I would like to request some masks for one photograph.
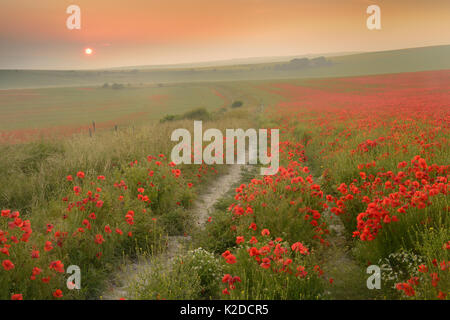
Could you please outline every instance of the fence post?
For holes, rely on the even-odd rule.
[[[95,121],[92,121],[93,126],[93,130],[95,133],[96,129]]]
[[[92,137],[92,132],[90,127],[89,130],[89,136]]]

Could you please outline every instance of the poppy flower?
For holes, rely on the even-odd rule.
[[[7,271],[11,270],[15,268],[14,264],[9,260],[4,260],[2,263],[3,268]]]
[[[249,241],[249,243],[254,244],[258,242],[258,241],[256,237],[252,236],[252,237]]]
[[[11,300],[23,300],[23,295],[21,294],[14,294],[11,296]]]
[[[423,265],[419,265],[418,270],[419,272],[423,273],[427,273],[428,271],[428,267],[422,264]]]
[[[297,270],[296,277],[305,278],[308,273],[305,269],[305,267],[300,265],[300,266],[297,267]]]
[[[248,228],[249,229],[253,229],[255,232],[257,228],[257,226],[253,221]]]
[[[55,261],[52,261],[49,266],[50,269],[60,273],[63,273],[64,271],[64,264],[59,260]]]
[[[62,290],[58,289],[57,289],[53,292],[53,296],[57,298],[59,298],[63,297],[63,295]]]
[[[263,257],[262,262],[260,265],[262,268],[267,269],[269,268],[271,264],[270,263],[270,259],[268,258],[264,258]]]
[[[49,251],[51,251],[53,249],[52,242],[50,241],[46,241],[44,246],[44,250],[48,252]]]
[[[300,242],[295,242],[291,247],[292,251],[297,252],[299,252],[304,255],[309,255],[309,250]]]
[[[34,259],[38,259],[40,256],[40,252],[37,250],[32,250],[31,257]]]
[[[244,242],[245,240],[243,236],[237,236],[236,239],[236,244],[239,244]]]
[[[102,244],[104,241],[104,239],[102,235],[101,234],[97,234],[95,237],[95,243],[100,244]]]

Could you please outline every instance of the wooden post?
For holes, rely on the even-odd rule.
[[[95,121],[92,121],[93,126],[93,130],[95,133],[96,130]]]
[[[89,130],[89,136],[92,137],[92,132],[90,127]]]
[[[117,123],[114,127],[115,132],[117,132],[118,126],[117,128]]]

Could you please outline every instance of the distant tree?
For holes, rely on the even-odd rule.
[[[109,88],[109,83],[107,82],[105,82],[102,87],[103,88]]]
[[[113,83],[112,85],[112,89],[116,90],[121,89],[125,88],[124,87],[124,85],[122,84]]]
[[[211,114],[204,108],[201,107],[187,112],[181,116],[182,119],[199,120],[206,121],[211,119]]]
[[[243,102],[241,101],[234,101],[231,106],[233,108],[237,108],[242,106],[243,104]]]

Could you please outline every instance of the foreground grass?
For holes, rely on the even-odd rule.
[[[179,235],[184,233],[191,222],[189,209],[198,192],[212,179],[223,172],[224,168],[204,165],[172,166],[169,159],[172,146],[170,140],[171,132],[177,128],[192,128],[192,120],[183,120],[167,123],[155,122],[149,125],[116,131],[99,131],[92,137],[80,135],[58,140],[43,140],[17,145],[0,146],[0,166],[2,173],[0,180],[0,201],[2,212],[0,223],[0,240],[4,248],[0,253],[3,266],[0,272],[0,299],[7,299],[21,295],[26,299],[72,298],[78,299],[99,297],[110,274],[124,257],[132,258],[139,254],[152,255],[164,250],[167,235]],[[248,127],[247,109],[227,112],[222,110],[219,121],[214,119],[219,115],[214,115],[204,124],[205,128]],[[81,268],[81,290],[67,290],[65,269],[72,264]]]

